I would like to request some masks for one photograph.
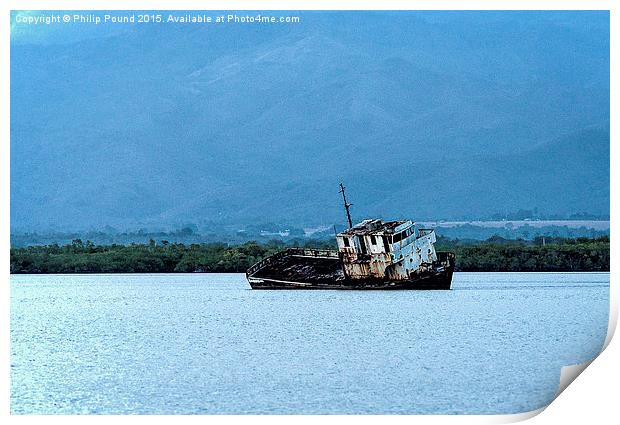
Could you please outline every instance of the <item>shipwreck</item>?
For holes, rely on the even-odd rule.
[[[373,289],[389,289],[446,290],[450,289],[456,256],[450,252],[436,252],[434,245],[436,238],[434,230],[420,227],[410,220],[384,221],[377,219],[366,219],[353,226],[350,213],[351,204],[346,201],[345,188],[342,184],[340,186],[349,225],[348,229],[336,235],[338,250],[320,250],[297,248],[289,248],[264,259],[248,269],[246,275],[252,289],[354,289],[358,290]]]

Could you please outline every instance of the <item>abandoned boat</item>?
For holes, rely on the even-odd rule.
[[[249,268],[245,274],[253,289],[450,289],[455,260],[454,254],[450,252],[435,252],[436,235],[433,229],[420,228],[410,220],[385,222],[379,219],[367,219],[353,226],[347,201],[344,192],[344,186],[340,185],[349,224],[348,229],[336,235],[338,250],[319,250],[296,248],[290,248],[268,257]]]

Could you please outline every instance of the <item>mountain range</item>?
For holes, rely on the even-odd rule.
[[[23,34],[14,29],[11,40],[11,228],[23,230],[174,226],[183,223],[248,223],[261,221],[315,225],[344,222],[338,183],[345,183],[355,219],[373,216],[427,220],[483,217],[498,212],[537,208],[540,212],[609,214],[609,14],[605,12],[285,12],[301,18],[297,24],[130,25],[78,33]]]

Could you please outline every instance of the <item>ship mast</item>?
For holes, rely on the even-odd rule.
[[[344,204],[344,206],[346,211],[349,227],[350,228],[354,227],[353,226],[352,221],[350,213],[350,206],[354,205],[353,204],[349,204],[347,201],[345,193],[345,188],[343,184],[344,183],[340,183],[340,189],[339,193],[342,193]]]

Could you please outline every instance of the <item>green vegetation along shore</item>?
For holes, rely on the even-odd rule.
[[[12,274],[25,273],[163,273],[186,272],[243,272],[254,263],[286,247],[301,245],[294,242],[286,244],[276,240],[265,244],[250,242],[234,246],[216,243],[187,245],[183,244],[151,241],[147,244],[114,245],[97,245],[77,239],[70,244],[62,246],[52,245],[12,248],[10,256],[10,270]],[[440,238],[436,246],[438,251],[451,251],[456,253],[456,268],[460,271],[610,271],[610,242],[608,237],[589,239],[537,238],[532,241],[510,240],[494,237],[484,241],[463,241]],[[301,244],[305,247],[322,249],[334,248],[330,242],[309,241]]]

